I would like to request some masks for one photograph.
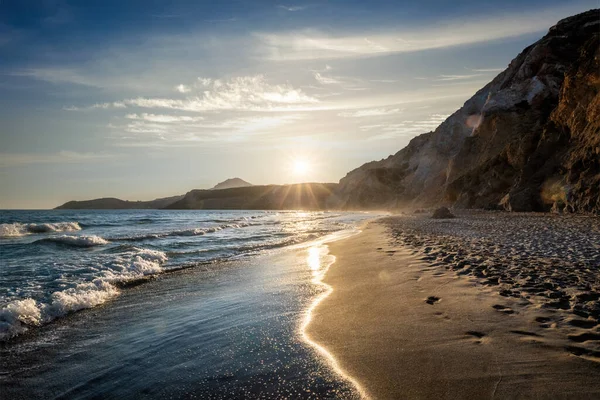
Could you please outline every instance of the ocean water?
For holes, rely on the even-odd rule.
[[[273,211],[135,211],[0,211],[0,359],[0,383],[12,398],[119,398],[142,395],[151,398],[354,398],[357,392],[301,336],[299,329],[308,307],[323,290],[314,280],[328,264],[327,248],[322,242],[354,233],[360,223],[376,215],[363,213]]]

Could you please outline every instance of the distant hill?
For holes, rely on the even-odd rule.
[[[303,183],[290,185],[271,185],[240,187],[236,188],[213,190],[193,190],[187,193],[184,198],[165,207],[169,209],[261,209],[270,210],[295,209],[316,210],[334,208],[335,197],[334,193],[339,185],[335,183]]]
[[[211,189],[214,190],[228,189],[232,188],[245,187],[253,186],[252,184],[248,182],[236,177],[237,178],[231,178],[219,183]]]
[[[175,196],[157,199],[149,201],[130,201],[113,198],[104,198],[82,201],[70,201],[62,205],[55,208],[56,209],[158,209],[166,207],[170,204],[182,199],[183,195]]]
[[[55,209],[230,209],[249,209],[279,210],[288,209],[319,210],[335,208],[337,204],[337,198],[335,194],[338,188],[338,183],[302,183],[289,185],[274,185],[250,186],[221,189],[193,190],[184,195],[158,199],[150,201],[127,201],[114,198],[105,198],[83,201],[69,201]]]

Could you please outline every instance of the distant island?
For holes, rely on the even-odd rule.
[[[540,40],[523,50],[505,70],[479,91],[435,130],[415,137],[405,148],[384,160],[370,162],[350,172],[337,184],[322,184],[253,186],[240,178],[232,178],[218,184],[211,190],[192,190],[183,197],[159,199],[148,202],[129,202],[116,199],[100,199],[81,202],[69,202],[57,208],[288,208],[384,209],[394,210],[444,205],[456,208],[478,208],[514,211],[549,211],[600,214],[600,78],[600,23],[598,10],[592,10],[560,21]],[[291,200],[290,194],[295,194],[304,200]],[[305,194],[313,192],[315,199]]]
[[[231,178],[219,183],[212,188],[212,190],[228,189],[232,188],[245,187],[253,186],[252,184],[242,179],[235,177],[237,178]]]
[[[62,205],[55,208],[56,209],[161,209],[181,199],[185,196],[183,194],[178,196],[173,196],[147,201],[133,201],[123,200],[116,198],[104,198],[82,201],[70,201]]]
[[[149,201],[128,201],[112,198],[106,198],[84,201],[69,201],[55,209],[249,209],[270,209],[274,210],[293,209],[319,210],[338,207],[335,194],[339,185],[335,183],[301,183],[303,184],[279,185],[253,185],[240,187],[200,190],[193,190],[182,196],[177,196]]]

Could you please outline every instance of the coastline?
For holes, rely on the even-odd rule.
[[[368,224],[359,235],[329,244],[329,252],[337,258],[323,278],[323,283],[334,288],[312,311],[312,318],[305,331],[313,340],[332,354],[344,374],[353,377],[366,392],[365,397],[383,398],[589,398],[600,395],[600,374],[600,363],[566,352],[561,330],[547,329],[541,333],[533,313],[538,310],[501,296],[493,289],[470,277],[458,275],[443,265],[435,265],[417,254],[413,248],[397,243],[382,218]]]
[[[183,398],[196,397],[217,399],[250,397],[318,399],[323,398],[358,399],[355,387],[331,368],[327,359],[316,353],[298,334],[298,325],[309,306],[323,290],[313,284],[314,271],[307,267],[307,256],[312,248],[325,248],[322,242],[335,240],[355,232],[340,232],[301,244],[289,246],[259,254],[159,275],[141,285],[130,287],[108,304],[74,313],[45,325],[45,329],[34,330],[0,346],[0,384],[8,397],[16,399],[41,399],[58,396],[83,398],[112,397]],[[312,255],[316,265],[325,267],[328,255],[318,252]]]

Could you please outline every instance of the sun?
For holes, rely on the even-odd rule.
[[[293,163],[293,170],[294,174],[299,175],[305,175],[310,170],[310,166],[309,163],[303,160],[295,160]]]

